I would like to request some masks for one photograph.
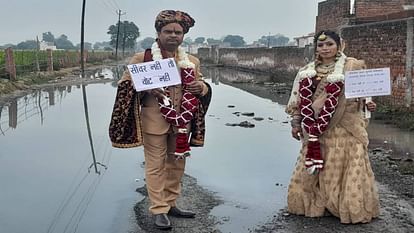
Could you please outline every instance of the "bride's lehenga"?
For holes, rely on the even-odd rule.
[[[366,129],[367,123],[361,113],[363,106],[362,100],[356,99],[345,99],[342,92],[336,112],[330,122],[329,127],[319,138],[322,153],[324,160],[324,168],[318,175],[311,175],[306,171],[304,159],[307,151],[307,143],[303,144],[288,190],[288,211],[293,214],[304,215],[310,217],[324,216],[328,210],[332,215],[339,217],[342,223],[366,223],[379,216],[379,199],[374,176],[368,156],[368,137]],[[318,104],[323,103],[326,96],[324,88],[328,82],[322,78],[313,96],[315,112],[318,112]],[[286,110],[291,115],[298,114],[297,91],[292,91],[292,95]],[[363,61],[359,61],[352,58],[346,58],[345,70],[361,69],[364,65]]]

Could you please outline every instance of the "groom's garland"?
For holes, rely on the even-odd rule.
[[[299,73],[300,81],[299,85],[300,101],[299,105],[301,114],[303,117],[302,126],[309,135],[307,149],[307,153],[305,157],[305,166],[310,174],[315,174],[323,169],[323,160],[320,149],[319,137],[327,128],[332,117],[335,112],[338,103],[338,99],[344,85],[344,75],[343,73],[346,56],[342,53],[336,62],[333,73],[328,75],[327,79],[328,83],[325,87],[326,94],[328,94],[323,106],[316,119],[312,107],[312,97],[316,90],[316,85],[314,85],[315,77],[317,73],[315,69],[315,63],[310,63],[307,68]]]
[[[186,157],[190,155],[190,149],[188,141],[188,134],[186,126],[193,118],[195,112],[196,112],[199,101],[194,95],[189,92],[185,90],[185,85],[195,80],[195,66],[189,59],[187,54],[182,47],[178,47],[178,65],[180,68],[181,79],[183,87],[183,94],[179,113],[174,109],[168,95],[166,98],[158,100],[161,113],[167,122],[177,127],[178,131],[176,141],[176,147],[175,154],[178,160]],[[152,56],[153,60],[159,60],[163,59],[162,54],[157,42],[154,42],[151,49]]]

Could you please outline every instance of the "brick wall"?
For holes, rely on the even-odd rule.
[[[321,30],[327,30],[327,29],[336,31],[341,25],[346,25],[348,21],[350,14],[350,0],[329,0],[322,2],[318,3],[318,14],[316,18],[316,26],[315,31],[317,32]]]
[[[407,102],[407,87],[413,76],[411,65],[407,63],[407,54],[412,57],[412,46],[407,48],[407,31],[408,19],[402,19],[400,20],[387,21],[351,26],[342,28],[341,36],[346,40],[346,47],[345,52],[348,56],[352,56],[360,59],[364,59],[369,68],[375,68],[390,67],[391,72],[392,92],[392,96],[380,97],[376,100],[395,107],[405,107]]]
[[[285,47],[263,48],[200,48],[198,51],[198,57],[203,64],[209,63],[218,64],[228,67],[232,67],[240,70],[270,73],[275,80],[286,81],[292,81],[300,67],[304,66],[313,57],[313,47],[300,48],[295,46],[296,47]]]
[[[204,63],[202,62],[214,63],[212,59],[211,52],[210,53],[211,49],[212,48],[208,48],[204,47],[203,48],[199,48],[198,50],[197,57],[199,58],[200,62],[201,62]]]
[[[323,29],[330,29],[338,32],[347,42],[347,47],[345,52],[349,55],[365,60],[369,68],[390,67],[391,71],[392,87],[392,95],[385,97],[376,97],[377,101],[396,107],[405,107],[410,106],[414,110],[414,101],[412,93],[414,93],[412,86],[414,51],[413,36],[414,12],[413,8],[414,4],[414,0],[355,0],[355,15],[349,15],[350,4],[350,0],[327,0],[318,4],[318,14],[316,22],[316,31]]]
[[[404,10],[403,5],[412,5],[414,4],[414,0],[355,0],[355,16],[358,18],[368,17],[372,17],[382,15],[386,15],[398,12]]]
[[[214,52],[208,49],[199,49],[199,53],[198,55],[201,61],[213,61],[211,55],[218,54],[217,63],[227,67],[233,67],[242,70],[251,71],[255,71],[271,73],[275,79],[284,79],[293,80],[294,77],[299,68],[306,64],[311,59],[310,57],[312,53],[308,51],[314,49],[307,47],[303,48],[295,47],[275,47],[273,48],[217,48],[217,53]]]

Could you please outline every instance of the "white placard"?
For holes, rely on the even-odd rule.
[[[377,96],[391,95],[391,91],[390,68],[380,68],[378,69],[369,69],[361,70],[349,71],[345,73],[345,98],[355,98]]]
[[[181,84],[181,78],[179,73],[174,58],[169,58],[160,60],[141,63],[135,64],[131,64],[127,66],[132,78],[134,86],[136,91],[141,91],[180,84]]]

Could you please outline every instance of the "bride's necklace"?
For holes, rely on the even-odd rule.
[[[341,81],[344,81],[344,76],[343,71],[346,58],[345,54],[341,53],[341,55],[335,63],[333,63],[334,68],[332,72],[328,72],[327,79],[328,83],[333,83]],[[312,78],[316,76],[317,74],[317,67],[319,67],[319,64],[316,65],[315,62],[311,62],[311,63],[307,65],[306,69],[305,69],[299,73],[299,77],[301,81],[302,80],[306,78]]]
[[[335,62],[328,64],[320,64],[315,67],[316,73],[316,80],[320,81],[321,79],[325,78],[334,71],[335,67]]]

